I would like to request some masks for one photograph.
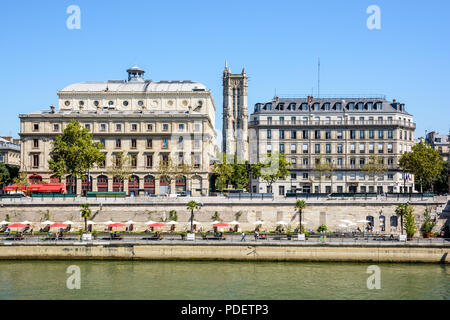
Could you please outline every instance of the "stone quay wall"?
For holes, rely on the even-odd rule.
[[[298,226],[299,220],[298,214],[295,210],[295,199],[284,198],[264,199],[230,199],[222,197],[201,197],[197,198],[98,198],[80,198],[52,199],[42,198],[6,199],[0,200],[0,219],[4,220],[7,214],[11,222],[21,222],[27,220],[33,222],[33,229],[37,231],[44,226],[39,223],[47,220],[62,222],[69,220],[75,222],[74,230],[83,226],[80,214],[80,203],[90,203],[93,215],[92,220],[98,224],[106,221],[123,222],[130,220],[140,223],[135,226],[135,230],[142,231],[146,229],[144,223],[150,220],[158,222],[168,219],[171,209],[177,212],[179,225],[175,226],[177,231],[187,230],[190,219],[190,212],[187,208],[187,201],[194,200],[202,203],[201,209],[196,211],[194,219],[201,223],[199,229],[206,231],[211,229],[212,218],[216,211],[224,222],[239,221],[241,230],[250,231],[255,229],[254,222],[260,220],[264,221],[263,230],[274,230],[278,221],[285,221],[293,231]],[[343,220],[350,220],[357,224],[350,228],[364,228],[365,224],[357,222],[373,216],[374,224],[374,232],[381,232],[380,217],[384,217],[386,234],[400,234],[400,218],[397,227],[391,225],[391,217],[395,216],[395,206],[408,200],[401,200],[380,198],[376,199],[306,199],[307,206],[303,213],[303,220],[307,229],[316,230],[321,225],[327,225],[331,232],[342,228]],[[446,197],[421,200],[411,200],[416,216],[416,223],[420,226],[426,208],[436,212],[448,206]],[[99,224],[94,226],[95,230],[102,231],[106,229],[104,225]],[[238,212],[242,213],[239,217],[235,216]]]
[[[441,245],[341,245],[322,244],[318,245],[296,244],[285,244],[281,245],[271,244],[254,244],[250,245],[244,244],[157,244],[152,245],[124,244],[97,245],[93,244],[79,244],[75,243],[71,245],[22,245],[18,244],[10,245],[0,245],[0,260],[135,260],[183,260],[238,261],[299,261],[322,262],[359,262],[382,263],[442,263],[447,264],[450,260],[448,256],[449,247]]]

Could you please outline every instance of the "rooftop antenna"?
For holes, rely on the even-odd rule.
[[[318,98],[320,98],[320,56],[318,59]]]

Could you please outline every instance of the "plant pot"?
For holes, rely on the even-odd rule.
[[[431,236],[431,232],[424,232],[423,234],[423,238],[430,238]]]
[[[408,241],[412,241],[414,237],[414,235],[407,235],[407,239]]]

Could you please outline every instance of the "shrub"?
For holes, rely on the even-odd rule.
[[[327,226],[326,225],[322,225],[318,227],[317,231],[320,232],[327,232],[328,230]]]

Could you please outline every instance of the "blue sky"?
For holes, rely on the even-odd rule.
[[[321,58],[321,94],[341,96],[348,94],[384,94],[390,99],[395,98],[406,104],[407,110],[414,115],[417,126],[416,136],[422,136],[426,130],[436,130],[446,134],[450,128],[450,0],[408,1],[359,0],[271,1],[236,0],[220,1],[164,1],[140,0],[114,1],[110,0],[30,1],[17,0],[0,3],[1,72],[0,83],[2,89],[0,135],[18,136],[20,125],[18,115],[44,109],[57,102],[56,91],[72,83],[126,78],[125,70],[136,63],[147,70],[146,78],[156,80],[191,80],[203,82],[213,93],[217,108],[216,129],[221,130],[222,95],[221,78],[225,60],[229,61],[232,72],[239,73],[244,65],[249,78],[249,108],[251,113],[255,103],[271,99],[276,91],[280,94],[308,94],[317,91],[317,58]],[[78,5],[81,10],[81,30],[69,30],[66,26],[67,15],[66,10],[69,5]],[[369,30],[365,24],[369,15],[365,11],[372,4],[381,8],[381,30]]]

